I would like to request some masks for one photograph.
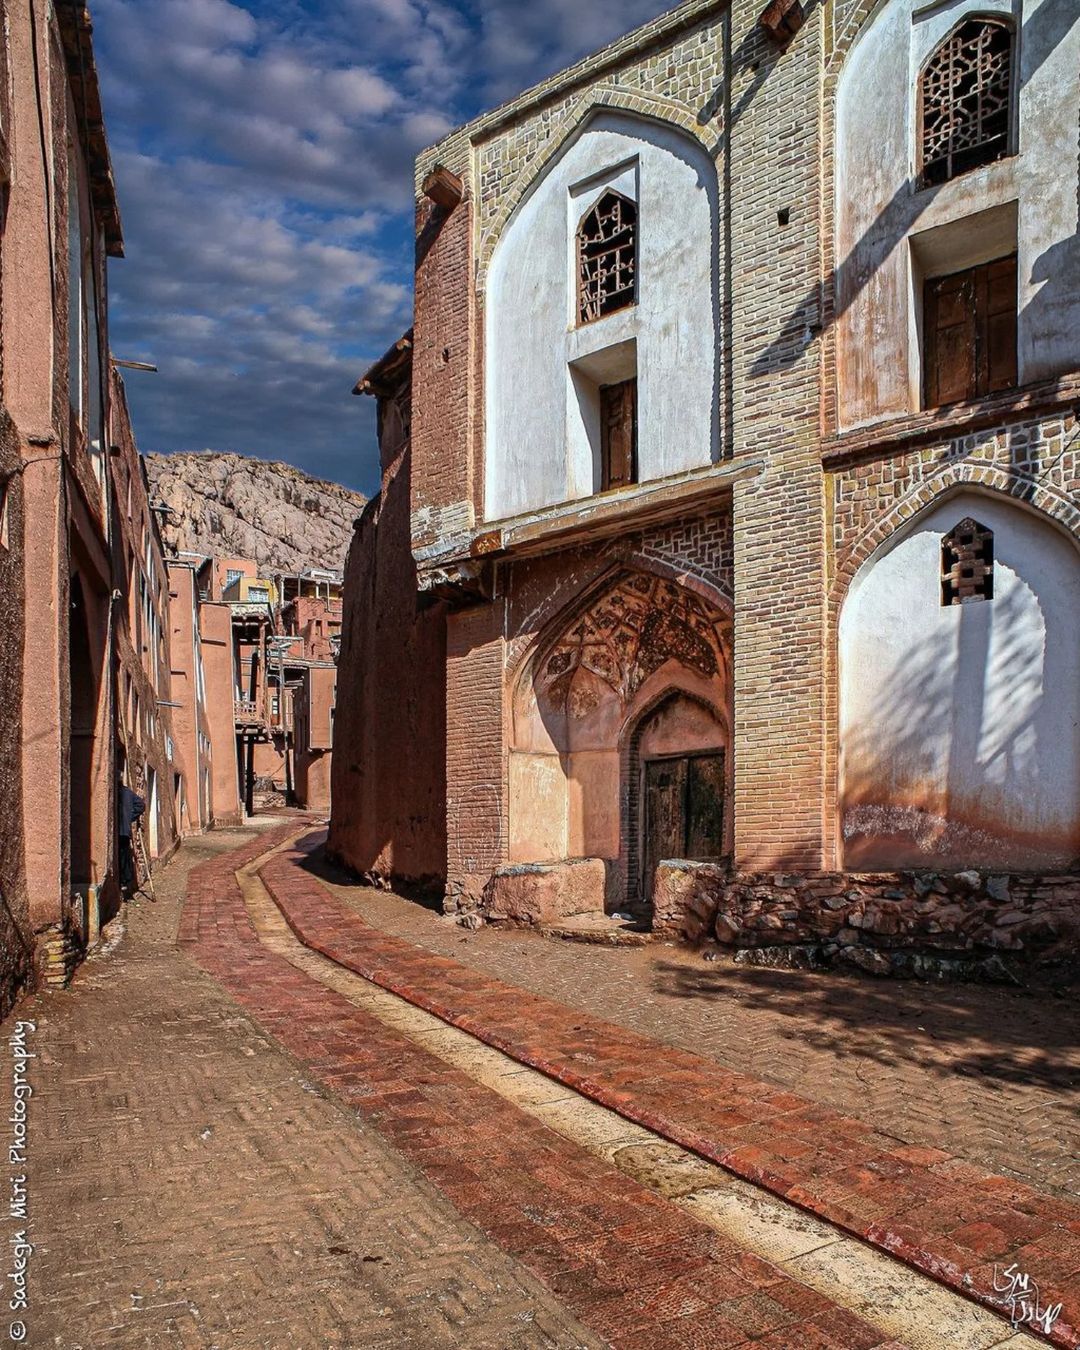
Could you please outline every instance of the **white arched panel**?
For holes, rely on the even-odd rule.
[[[844,865],[859,869],[992,867],[1022,870],[1067,867],[1080,853],[1080,552],[1059,529],[1023,507],[982,493],[962,492],[934,506],[858,571],[843,607],[839,629]],[[942,537],[967,516],[993,531],[993,598],[945,607],[940,595]]]
[[[638,379],[638,458],[640,482],[712,463],[718,452],[717,184],[714,165],[703,147],[680,129],[626,113],[606,110],[591,117],[552,162],[506,225],[488,269],[485,302],[485,518],[496,519],[588,496],[598,489],[597,460],[582,424],[581,385],[574,372],[605,383],[634,376]],[[637,304],[587,324],[576,323],[575,227],[582,214],[610,186],[637,202]]]

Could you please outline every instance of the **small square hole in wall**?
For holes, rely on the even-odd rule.
[[[781,208],[777,213],[777,221],[780,226],[787,226],[790,222],[790,208]]]

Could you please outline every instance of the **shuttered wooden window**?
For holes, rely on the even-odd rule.
[[[1017,377],[1016,333],[1017,327],[1017,263],[1015,255],[944,277],[931,279],[924,287],[924,330],[925,406],[933,407],[978,397],[1015,386]]]
[[[600,387],[601,460],[601,492],[637,482],[637,453],[636,378]]]

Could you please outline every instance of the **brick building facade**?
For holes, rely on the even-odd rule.
[[[0,4],[0,184],[4,200],[0,232],[0,586],[7,630],[0,658],[0,1013],[22,989],[42,978],[60,983],[122,902],[117,791],[125,783],[145,797],[144,833],[151,861],[168,853],[178,837],[185,798],[184,767],[173,736],[169,695],[168,596],[161,542],[119,377],[109,351],[107,259],[123,256],[122,234],[101,110],[88,11],[82,3],[34,1],[26,5]]]
[[[1077,503],[1080,300],[1076,152],[1078,35],[1045,3],[913,9],[910,0],[837,0],[821,6],[690,1],[449,136],[418,160],[416,301],[408,371],[381,362],[359,387],[379,397],[384,490],[362,519],[347,572],[339,735],[331,847],[358,871],[414,879],[405,839],[423,834],[449,907],[505,915],[526,882],[548,909],[637,906],[679,931],[754,948],[784,943],[879,970],[908,968],[910,950],[1055,956],[1075,952],[1080,924],[1080,516]],[[380,748],[379,715],[404,705],[423,711],[394,723],[395,749]],[[422,622],[444,661],[405,660]],[[570,860],[600,859],[585,900]],[[391,760],[419,764],[419,778],[403,784]]]

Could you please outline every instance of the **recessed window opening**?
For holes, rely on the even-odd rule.
[[[586,323],[636,303],[636,228],[637,208],[633,202],[619,193],[609,190],[581,220],[577,233],[579,322]]]
[[[941,604],[945,607],[993,598],[994,549],[992,531],[968,516],[958,523],[942,540],[941,553]]]
[[[1014,255],[925,282],[923,302],[924,401],[928,408],[984,396],[1014,387],[1017,379],[1017,259]]]
[[[924,70],[920,82],[920,179],[922,187],[944,183],[970,170],[1002,158],[1009,153],[1013,32],[1007,24],[981,17],[962,24],[937,48]]]
[[[634,378],[600,387],[601,477],[601,492],[637,483],[637,380]]]

